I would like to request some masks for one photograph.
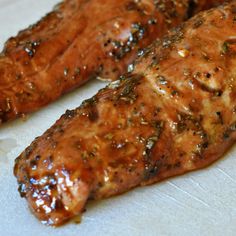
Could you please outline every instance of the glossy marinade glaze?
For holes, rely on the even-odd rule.
[[[158,40],[145,50],[134,66],[134,70],[117,81],[113,82],[75,110],[68,111],[48,130],[34,141],[16,160],[14,172],[19,184],[19,191],[22,197],[26,198],[32,211],[42,222],[51,225],[58,225],[62,224],[78,214],[82,213],[88,200],[105,198],[122,193],[137,186],[151,184],[172,176],[178,175],[205,167],[221,157],[235,141],[236,135],[236,76],[235,72],[236,64],[236,1],[232,3],[200,14],[173,30],[163,40]]]
[[[79,86],[92,78],[99,77],[113,79],[126,71],[128,64],[132,62],[138,52],[158,37],[162,36],[168,29],[179,24],[194,12],[212,6],[216,1],[208,1],[202,0],[191,5],[189,0],[121,0],[117,1],[107,0],[65,0],[38,23],[21,32],[15,37],[8,40],[3,51],[0,56],[0,123],[7,121],[36,110],[55,100],[63,94]],[[217,3],[222,2],[222,0],[218,0]]]

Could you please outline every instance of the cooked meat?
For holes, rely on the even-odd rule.
[[[0,88],[0,123],[7,121],[36,110],[55,100],[63,94],[79,86],[94,77],[100,77],[113,79],[127,70],[127,65],[132,62],[137,52],[142,53],[142,48],[150,44],[153,40],[167,32],[169,28],[175,26],[192,14],[192,9],[200,10],[205,7],[207,0],[201,0],[198,4],[191,5],[189,0],[143,0],[139,1],[131,0],[121,0],[117,1],[107,0],[65,0],[38,23],[19,33],[17,37],[11,39],[7,42],[3,51],[0,55],[0,71],[1,75]],[[208,7],[216,1],[211,1]]]
[[[189,11],[190,11],[189,17],[190,15],[191,17],[191,15],[199,12],[200,11],[206,10],[217,6],[224,3],[232,1],[230,0],[193,0],[191,1],[190,2],[190,3],[192,6]]]
[[[169,35],[151,45],[136,63],[134,71],[124,76],[120,80],[113,82],[99,92],[92,98],[86,101],[78,108],[67,112],[47,131],[33,142],[16,160],[14,172],[19,184],[19,193],[28,200],[30,207],[37,217],[43,222],[50,225],[59,225],[83,211],[88,200],[105,198],[122,193],[137,186],[151,184],[169,177],[182,174],[205,167],[221,157],[236,140],[236,77],[235,73],[236,61],[236,40],[235,36],[236,28],[236,0],[231,4],[199,14],[186,23],[171,31]]]

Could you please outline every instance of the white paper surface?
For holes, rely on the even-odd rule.
[[[72,236],[135,235],[206,235],[236,235],[236,148],[218,162],[207,169],[188,174],[177,178],[173,178],[158,184],[148,187],[138,188],[126,194],[107,200],[90,203],[86,212],[83,216],[81,224],[71,223],[59,228],[53,228],[44,226],[30,213],[25,200],[19,197],[16,181],[13,175],[13,168],[14,160],[31,142],[37,136],[41,134],[55,122],[66,109],[75,108],[86,98],[90,97],[100,88],[104,86],[102,82],[94,81],[66,96],[53,104],[30,116],[27,121],[17,120],[0,128],[0,236],[7,236]],[[33,23],[50,10],[57,0],[0,0],[0,44],[1,48],[7,38],[15,34],[20,30]]]

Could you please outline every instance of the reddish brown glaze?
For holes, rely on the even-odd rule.
[[[236,76],[235,72],[236,62],[236,4],[234,0],[234,3],[198,15],[172,32],[162,40],[158,40],[145,51],[134,67],[134,71],[121,79],[110,84],[91,99],[84,102],[79,108],[67,112],[47,131],[33,142],[16,160],[14,172],[19,184],[19,189],[21,196],[27,199],[31,209],[42,222],[52,225],[59,225],[63,223],[84,210],[86,203],[89,199],[99,199],[122,193],[137,186],[151,184],[166,178],[205,167],[221,157],[236,140]]]
[[[105,78],[114,79],[122,73],[126,72],[128,64],[133,61],[138,51],[142,53],[142,48],[148,45],[155,39],[163,35],[170,28],[180,23],[188,17],[191,8],[199,10],[205,7],[206,0],[202,0],[193,6],[189,0],[143,0],[139,1],[131,0],[121,0],[117,1],[107,0],[65,0],[38,23],[23,31],[7,42],[3,51],[0,55],[0,72],[1,76],[0,87],[0,122],[4,122],[15,118],[23,114],[34,111],[53,101],[65,93],[79,86],[92,78],[99,76]],[[210,2],[208,7],[215,1]]]

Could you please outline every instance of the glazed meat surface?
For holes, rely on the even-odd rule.
[[[38,23],[21,32],[15,37],[7,41],[4,49],[0,56],[0,123],[7,121],[36,110],[55,100],[63,94],[81,85],[91,78],[100,77],[112,79],[116,78],[127,70],[127,65],[132,62],[137,52],[158,37],[162,36],[170,28],[179,24],[194,12],[212,6],[214,1],[201,0],[195,4],[190,4],[190,0],[143,0],[139,1],[131,0],[121,0],[117,1],[107,0],[65,0]],[[217,4],[223,1],[218,0]]]
[[[162,40],[157,41],[145,50],[134,66],[134,71],[113,82],[75,110],[68,111],[47,131],[33,142],[16,160],[14,172],[19,184],[19,189],[21,196],[26,198],[34,214],[44,223],[51,225],[60,225],[83,211],[88,200],[105,198],[122,193],[137,186],[151,184],[172,176],[178,175],[207,166],[222,156],[234,142],[236,137],[236,77],[235,73],[236,61],[236,1],[230,4],[199,14],[186,23],[173,30]]]

